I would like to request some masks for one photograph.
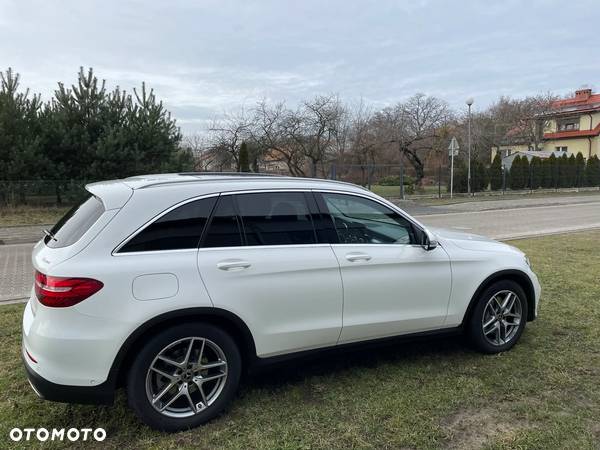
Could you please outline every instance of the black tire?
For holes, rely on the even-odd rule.
[[[242,367],[242,362],[239,350],[234,340],[222,329],[213,325],[201,322],[184,324],[161,331],[147,342],[135,358],[127,377],[127,395],[129,405],[140,419],[151,428],[162,431],[173,432],[194,428],[212,419],[222,412],[229,405],[237,390],[240,379]],[[148,397],[146,387],[147,375],[151,365],[159,353],[171,344],[191,337],[196,337],[206,339],[217,345],[225,356],[226,364],[226,376],[219,393],[212,404],[208,401],[209,406],[188,417],[169,417],[155,409]],[[189,386],[193,386],[193,382],[189,382]],[[195,395],[200,395],[198,390]]]
[[[502,280],[494,283],[484,290],[475,301],[473,309],[466,323],[466,332],[472,345],[478,350],[484,353],[491,354],[503,352],[509,350],[517,343],[521,336],[525,327],[527,320],[527,297],[522,287],[516,282],[509,280]],[[486,338],[483,327],[483,321],[485,309],[488,303],[495,295],[507,291],[517,294],[516,303],[518,300],[521,313],[521,319],[518,327],[513,327],[514,332],[508,341],[502,343],[502,334],[496,343],[489,340],[498,337],[497,332],[502,332],[499,330],[487,335],[491,338]],[[489,318],[488,314],[485,318]],[[486,330],[490,330],[489,326]]]

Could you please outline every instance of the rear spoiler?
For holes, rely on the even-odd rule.
[[[104,206],[105,210],[118,209],[122,208],[127,202],[133,194],[133,190],[128,186],[119,180],[113,180],[111,181],[107,181],[92,183],[85,186],[86,190],[101,200]]]

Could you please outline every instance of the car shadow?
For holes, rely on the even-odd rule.
[[[354,369],[367,368],[375,368],[384,364],[392,364],[416,359],[445,358],[451,359],[458,354],[467,354],[474,353],[461,335],[416,338],[397,338],[383,342],[369,343],[364,343],[349,347],[335,348],[307,353],[296,356],[291,356],[287,359],[268,361],[251,369],[243,379],[242,384],[244,389],[268,388],[273,389],[289,383],[298,383],[312,376],[335,375]]]

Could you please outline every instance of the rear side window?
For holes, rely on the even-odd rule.
[[[193,249],[198,247],[204,229],[216,202],[217,196],[189,202],[167,213],[145,228],[120,249],[118,253],[184,249]]]
[[[316,243],[316,237],[307,202],[304,193],[298,192],[275,192],[271,193],[241,194],[236,195],[237,202],[247,243],[247,246],[310,244]]]
[[[204,241],[202,247],[206,248],[219,247],[223,247],[242,246],[243,244],[241,229],[233,201],[232,196],[220,196],[219,201],[204,237]]]
[[[54,225],[50,231],[53,237],[47,236],[44,241],[47,246],[51,248],[61,248],[69,246],[78,241],[83,235],[98,219],[105,211],[103,204],[97,197],[91,195],[70,210]]]

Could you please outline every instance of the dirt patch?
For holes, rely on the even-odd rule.
[[[464,409],[446,418],[446,420],[441,424],[447,437],[447,444],[446,448],[466,450],[473,449],[479,449],[483,447],[491,441],[498,437],[503,441],[511,441],[519,430],[523,428],[523,424],[506,422],[497,412],[491,409]]]

